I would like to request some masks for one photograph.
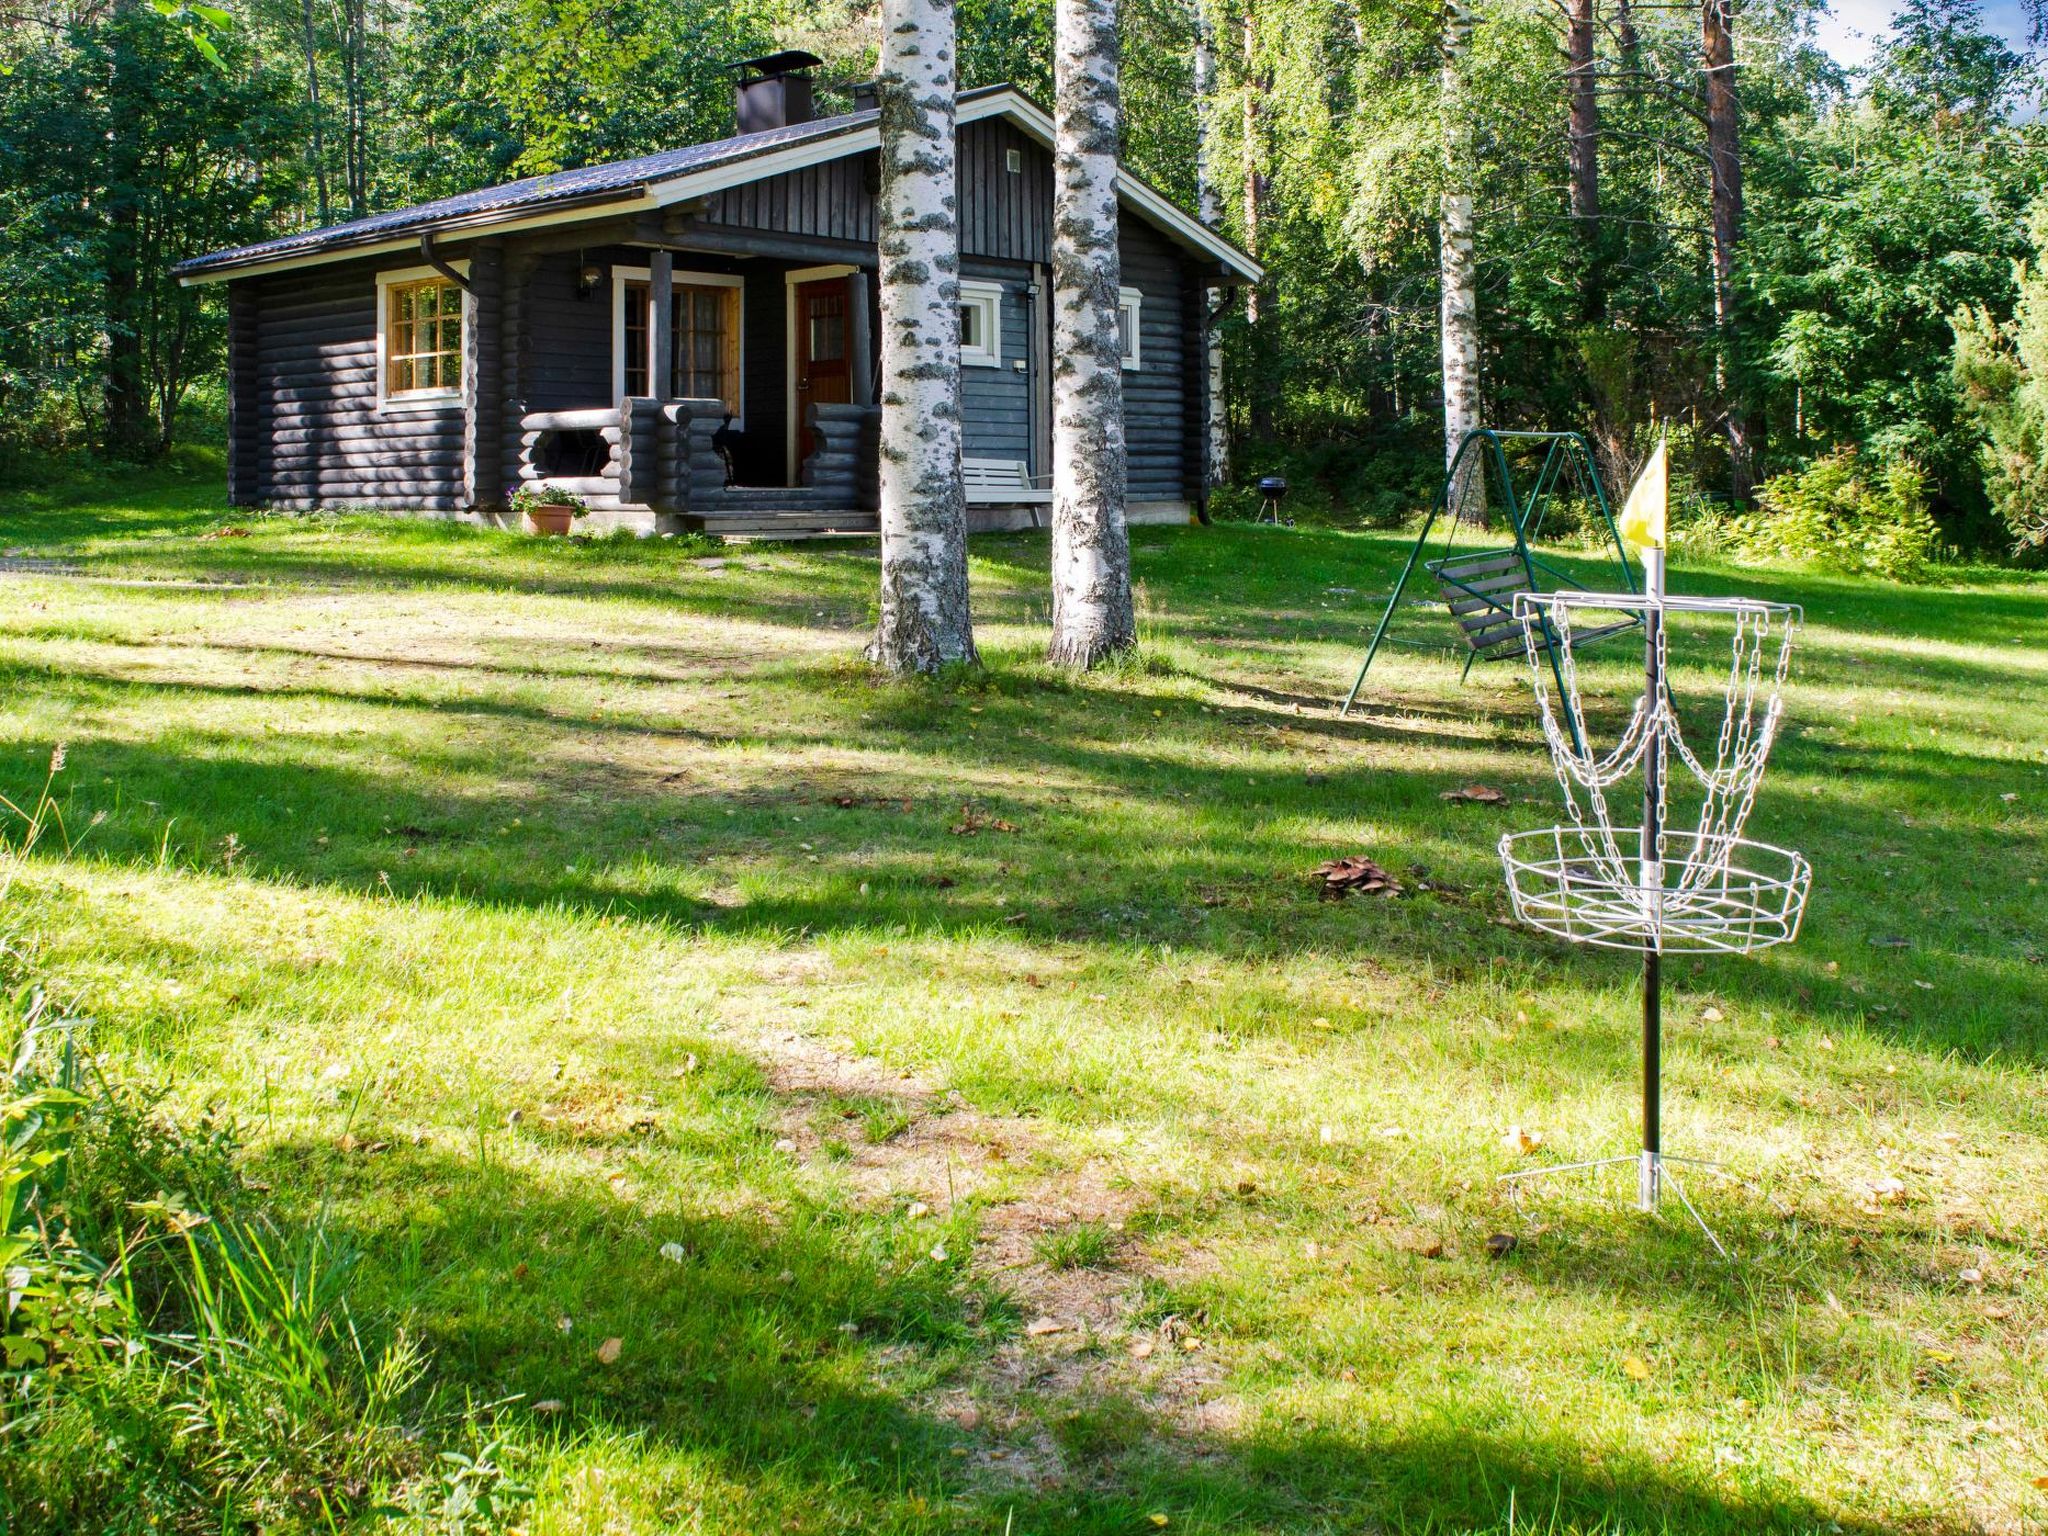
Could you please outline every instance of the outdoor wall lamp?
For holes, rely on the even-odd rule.
[[[603,269],[595,262],[585,262],[579,268],[577,280],[577,295],[580,299],[589,300],[603,279]]]

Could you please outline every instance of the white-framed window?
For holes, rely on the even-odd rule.
[[[1002,361],[1001,324],[1003,288],[999,283],[963,280],[960,287],[961,362],[963,366],[999,367]]]
[[[1140,332],[1142,293],[1134,288],[1122,287],[1119,292],[1118,333],[1122,365],[1125,370],[1136,370],[1141,367]]]
[[[429,411],[461,408],[468,303],[463,288],[434,267],[423,266],[382,272],[377,275],[377,406],[380,411]],[[468,262],[451,264],[466,275]]]
[[[742,413],[741,346],[743,280],[739,275],[675,271],[672,275],[670,376],[658,398],[722,399],[736,418]],[[648,268],[616,266],[612,270],[613,369],[614,397],[655,395],[648,378],[651,311],[651,274]]]

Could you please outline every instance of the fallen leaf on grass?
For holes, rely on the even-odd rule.
[[[1507,797],[1500,791],[1484,784],[1472,783],[1455,790],[1442,792],[1439,798],[1449,803],[1466,804],[1501,805],[1507,803]]]
[[[1649,1365],[1639,1357],[1631,1355],[1624,1358],[1621,1364],[1622,1371],[1631,1379],[1640,1382],[1649,1379],[1651,1372]]]
[[[1155,1350],[1155,1342],[1149,1337],[1139,1337],[1132,1342],[1129,1352],[1134,1359],[1142,1360],[1150,1357]]]
[[[245,538],[250,536],[250,529],[238,526],[222,526],[203,533],[198,537],[205,539]]]
[[[970,802],[961,806],[961,819],[949,829],[953,836],[974,836],[985,830],[1003,833],[1014,833],[1019,830],[1014,824],[1001,818],[991,817],[980,811]]]
[[[1487,1238],[1485,1246],[1487,1254],[1496,1259],[1504,1257],[1513,1251],[1518,1245],[1518,1240],[1513,1234],[1503,1233],[1495,1233]]]
[[[1149,1523],[1156,1528],[1165,1528],[1170,1524],[1167,1514],[1154,1512],[1148,1516]]]
[[[539,1414],[548,1415],[558,1414],[564,1411],[565,1405],[562,1400],[554,1399],[539,1400],[533,1404],[533,1411]]]
[[[1399,896],[1403,888],[1385,869],[1369,858],[1362,856],[1350,856],[1322,863],[1314,872],[1322,881],[1320,900],[1341,900],[1354,891],[1382,895]]]
[[[1725,1016],[1718,1007],[1709,1006],[1702,1010],[1701,1017],[1702,1021],[1708,1023],[1724,1022]]]
[[[1504,1144],[1509,1151],[1518,1155],[1528,1155],[1539,1149],[1543,1144],[1544,1139],[1541,1132],[1529,1129],[1517,1125],[1509,1127],[1504,1136]]]
[[[596,1357],[600,1363],[608,1366],[616,1363],[621,1356],[623,1344],[622,1338],[614,1336],[606,1339],[596,1351]]]
[[[1025,1332],[1028,1337],[1041,1337],[1066,1331],[1065,1324],[1051,1317],[1040,1316],[1027,1325]]]

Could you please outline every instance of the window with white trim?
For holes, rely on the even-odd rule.
[[[397,409],[440,409],[460,404],[463,381],[466,296],[459,285],[434,268],[418,268],[378,274],[377,327],[378,357],[377,392],[379,407]]]
[[[962,281],[960,285],[960,359],[963,366],[997,367],[1001,365],[1001,310],[1003,290],[999,283]]]
[[[1123,287],[1119,289],[1118,335],[1122,367],[1126,370],[1140,369],[1140,324],[1143,293],[1134,288]]]

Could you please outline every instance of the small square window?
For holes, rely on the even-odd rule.
[[[1006,171],[1011,174],[1020,174],[1022,169],[1022,160],[1021,151],[1016,148],[1011,148],[1006,151]]]
[[[960,359],[963,366],[997,367],[1001,365],[1001,304],[1003,291],[1000,284],[964,281],[960,285]]]
[[[1119,289],[1118,336],[1122,365],[1125,370],[1137,370],[1141,367],[1140,332],[1142,293],[1134,288],[1125,287]]]

